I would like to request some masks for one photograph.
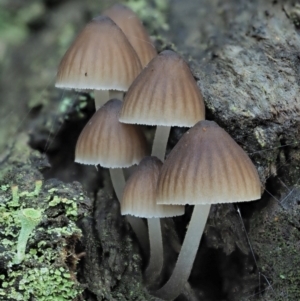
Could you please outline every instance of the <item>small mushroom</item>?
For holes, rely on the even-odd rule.
[[[59,66],[55,86],[59,88],[76,89],[90,89],[95,90],[95,96],[96,110],[100,107],[109,99],[106,91],[127,91],[130,85],[140,72],[142,68],[140,61],[135,51],[121,29],[107,16],[99,16],[90,21],[77,37],[62,59]]]
[[[158,204],[169,205],[182,205],[187,204],[195,206],[187,232],[175,267],[172,275],[165,285],[154,294],[158,297],[165,300],[173,300],[180,294],[190,274],[210,210],[211,205],[221,203],[244,202],[259,199],[261,195],[261,183],[256,168],[244,150],[221,128],[214,121],[200,121],[183,136],[168,156],[163,166],[158,180],[157,193]]]
[[[145,273],[145,278],[148,283],[152,283],[160,274],[163,266],[163,248],[161,228],[160,218],[177,216],[184,214],[184,206],[174,206],[156,205],[156,188],[158,176],[162,165],[161,161],[155,157],[145,157],[137,167],[135,171],[128,180],[124,189],[121,204],[121,211],[122,215],[134,215],[132,216],[147,218],[149,234],[150,248],[150,258],[148,266]]]
[[[143,69],[157,54],[156,49],[151,41],[149,36],[142,23],[136,14],[129,8],[121,4],[116,4],[103,12],[103,14],[111,18],[121,29],[124,33],[135,50],[141,62]]]
[[[90,165],[100,165],[104,167],[112,169],[129,167],[140,162],[144,156],[146,156],[148,152],[148,148],[146,140],[141,130],[137,127],[133,125],[123,124],[118,121],[118,117],[122,104],[121,100],[115,99],[111,99],[96,112],[95,113],[83,129],[77,141],[75,153],[75,162]]]
[[[188,66],[180,56],[174,52],[169,50],[165,50],[157,56],[148,64],[134,81],[130,87],[125,97],[119,120],[124,123],[134,124],[157,125],[157,127],[152,149],[152,155],[157,157],[163,161],[165,156],[165,152],[171,126],[190,127],[199,121],[205,118],[205,108],[201,93]]]

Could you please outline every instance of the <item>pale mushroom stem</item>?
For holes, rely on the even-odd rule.
[[[153,143],[152,150],[152,156],[156,156],[158,158],[163,162],[164,161],[166,149],[170,132],[171,128],[170,126],[157,126]]]
[[[195,205],[194,209],[188,229],[175,267],[171,276],[165,285],[156,292],[154,294],[155,296],[164,300],[173,300],[182,292],[187,281],[190,275],[191,271],[198,249],[205,226],[210,210],[211,205]]]
[[[124,91],[113,90],[109,90],[109,99],[118,99],[122,101],[123,101],[124,93]]]
[[[163,265],[163,247],[161,227],[160,219],[156,218],[154,223],[153,219],[148,219],[148,223],[150,244],[150,257],[149,264],[145,272],[145,277],[148,283],[153,282],[159,275],[162,269]],[[154,138],[152,149],[152,156],[155,156],[164,162],[165,154],[168,140],[171,128],[170,126],[157,126]]]
[[[109,92],[106,90],[94,90],[95,105],[96,111],[104,105],[109,99]]]
[[[148,254],[149,246],[148,240],[147,229],[145,224],[142,219],[129,215],[127,215],[126,218],[129,223],[130,224],[132,229],[135,233],[141,247],[144,253],[144,254]],[[121,202],[122,198],[122,194],[126,183],[125,180],[123,172],[124,171],[120,168],[110,168],[109,170],[111,178],[112,183],[119,202]]]
[[[163,265],[163,247],[161,227],[160,218],[147,218],[149,234],[150,246],[150,257],[148,266],[145,272],[145,279],[147,283],[151,283],[160,275]]]

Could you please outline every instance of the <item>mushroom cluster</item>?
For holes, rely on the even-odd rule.
[[[138,17],[128,8],[122,5],[115,5],[87,24],[72,44],[60,63],[55,87],[71,89],[85,89],[94,90],[96,111],[79,136],[75,152],[75,161],[82,164],[100,165],[109,169],[113,186],[121,205],[121,214],[126,216],[134,231],[145,255],[150,253],[148,266],[145,271],[145,282],[149,286],[159,278],[163,268],[163,248],[160,219],[184,214],[184,205],[196,205],[173,273],[167,282],[152,294],[164,300],[174,300],[182,291],[185,284],[188,280],[212,204],[249,201],[259,199],[261,195],[261,186],[256,168],[242,148],[221,128],[214,121],[205,121],[205,108],[201,92],[186,62],[174,51],[166,50],[157,55],[155,48]],[[183,136],[163,163],[171,126],[187,127],[191,128]],[[144,132],[138,127],[142,125],[157,126],[150,157]],[[135,164],[139,164],[126,183],[122,169]],[[147,218],[148,232],[144,223],[141,218]],[[123,103],[123,95],[126,91]]]

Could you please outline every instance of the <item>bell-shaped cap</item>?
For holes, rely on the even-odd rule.
[[[96,112],[81,132],[77,142],[75,154],[75,162],[90,165],[99,165],[109,168],[119,168],[128,167],[132,165],[137,164],[148,154],[148,149],[146,140],[142,132],[138,127],[131,125],[123,124],[118,121],[118,117],[122,103],[119,99],[115,99],[110,100]]]
[[[185,62],[179,55],[172,51],[166,50],[161,53],[157,56],[148,64],[134,81],[126,94],[120,117],[120,121],[126,123],[166,126],[175,126],[190,127],[199,121],[205,119],[205,109],[203,99],[200,91],[188,66]]]
[[[124,189],[121,204],[121,215],[133,215],[138,217],[151,218],[158,218],[178,216],[184,214],[184,206],[174,206],[156,205],[156,191],[157,181],[162,164],[162,163],[157,157],[145,157],[137,167],[135,171],[128,180]]]
[[[149,36],[140,20],[136,14],[132,10],[125,6],[121,4],[115,4],[115,5],[103,12],[103,14],[109,17],[120,27],[137,53],[143,67],[145,67],[157,54],[155,47],[151,41]]]
[[[261,183],[256,168],[244,150],[220,127],[214,121],[201,121],[188,131],[184,135],[173,149],[167,158],[162,168],[158,182],[157,199],[159,204],[189,204],[193,205],[200,204],[214,204],[219,203],[242,202],[259,199],[261,196]]]
[[[105,16],[95,17],[90,23],[89,22],[77,37],[64,56],[59,65],[56,82],[55,86],[60,88],[79,89],[112,90],[127,91],[130,85],[140,72],[142,67],[139,59],[135,51],[122,31],[109,17]]]

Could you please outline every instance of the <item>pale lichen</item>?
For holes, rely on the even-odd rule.
[[[80,300],[83,289],[76,279],[76,268],[78,260],[75,248],[81,237],[81,230],[76,226],[75,221],[84,215],[85,209],[83,209],[82,204],[88,205],[88,200],[82,192],[79,184],[65,184],[56,180],[50,180],[43,182],[32,165],[30,170],[25,163],[17,168],[7,169],[0,182],[0,266],[5,273],[0,274],[0,300],[22,300],[26,301],[33,300],[57,300],[65,301]],[[24,223],[20,222],[19,216],[20,212],[28,212],[43,212],[43,218],[38,218],[38,225],[27,233],[26,244],[23,240],[23,249],[21,253],[18,241],[20,237],[20,226],[24,227]],[[16,253],[21,255],[16,259]],[[22,177],[23,173],[28,176]]]

